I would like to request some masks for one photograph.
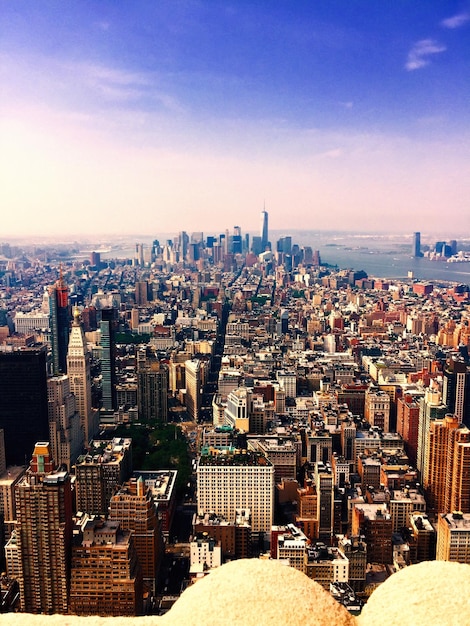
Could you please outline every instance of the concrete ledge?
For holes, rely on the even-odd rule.
[[[284,626],[375,626],[404,626],[422,624],[429,626],[445,626],[470,623],[470,565],[437,561],[418,564],[402,570],[390,578],[374,592],[359,618],[353,617],[316,583],[297,571],[276,561],[253,560],[234,561],[219,568],[184,592],[168,614],[160,617],[113,618],[11,614],[0,615],[0,626],[131,626],[149,626],[154,624],[164,626],[219,626],[233,624],[245,626],[261,626],[265,624]]]

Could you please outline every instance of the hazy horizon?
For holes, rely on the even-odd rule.
[[[325,231],[340,228],[356,232],[403,232],[456,233],[470,230],[467,201],[470,196],[470,120],[468,113],[470,58],[470,1],[417,0],[412,3],[379,3],[368,0],[288,3],[187,0],[71,2],[64,4],[58,0],[1,0],[0,71],[2,86],[0,109],[0,204],[2,211],[0,238],[20,236],[115,236],[132,232],[222,231],[238,223],[245,232],[258,232],[262,207],[269,212],[270,230],[303,229]]]

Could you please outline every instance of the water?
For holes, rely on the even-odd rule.
[[[427,258],[415,258],[411,256],[411,235],[408,237],[388,235],[364,235],[344,233],[316,233],[312,231],[296,232],[292,239],[300,245],[309,245],[315,250],[319,250],[322,262],[337,266],[341,269],[350,268],[356,270],[364,270],[369,276],[394,279],[407,278],[409,271],[413,272],[413,277],[419,280],[449,281],[466,284],[470,284],[470,262],[458,263],[448,263],[444,261],[434,261]]]

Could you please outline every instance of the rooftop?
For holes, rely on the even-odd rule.
[[[199,461],[199,466],[260,466],[272,467],[272,463],[261,453],[252,451],[235,449],[222,449],[222,450],[211,448],[209,454],[206,454],[202,451]]]

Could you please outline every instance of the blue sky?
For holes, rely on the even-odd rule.
[[[403,0],[360,1],[348,0],[238,2],[160,0],[146,1],[0,1],[0,71],[2,94],[0,101],[0,198],[3,234],[140,233],[225,229],[239,223],[244,231],[257,231],[264,202],[274,229],[300,228],[445,232],[456,236],[470,232],[470,2]]]

